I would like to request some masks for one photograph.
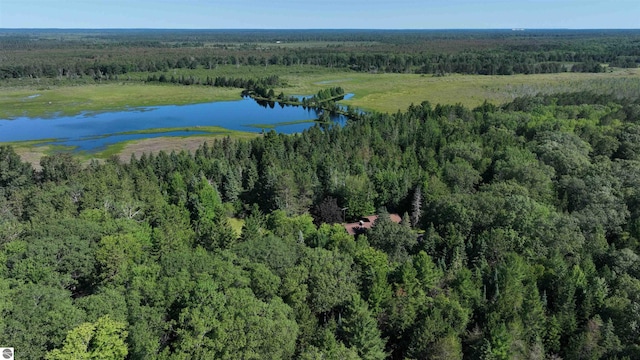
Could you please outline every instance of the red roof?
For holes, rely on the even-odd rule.
[[[352,236],[363,232],[367,229],[372,228],[375,222],[379,216],[377,215],[371,215],[363,217],[359,222],[345,224],[344,226],[347,232]],[[395,223],[399,223],[402,221],[401,217],[397,214],[389,214],[391,220]]]

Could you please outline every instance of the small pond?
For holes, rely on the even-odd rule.
[[[53,116],[45,118],[20,117],[15,119],[0,119],[0,142],[54,139],[46,144],[73,146],[78,150],[91,152],[100,150],[111,144],[129,140],[166,136],[182,136],[208,133],[198,131],[197,127],[217,126],[230,130],[253,132],[260,132],[272,129],[282,133],[297,133],[315,125],[311,120],[319,118],[319,113],[313,109],[306,109],[300,106],[286,106],[276,103],[266,107],[249,98],[240,100],[175,106],[176,105],[139,108],[109,112],[85,113],[74,116]],[[331,119],[343,125],[347,119],[343,116],[336,116]],[[191,127],[190,131],[177,131],[177,128]],[[148,131],[167,128],[167,131]],[[146,131],[150,133],[130,133]],[[350,93],[345,99],[352,97]]]

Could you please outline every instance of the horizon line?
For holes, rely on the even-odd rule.
[[[494,28],[184,28],[174,27],[170,28],[142,27],[100,27],[96,28],[52,27],[8,27],[6,28],[0,27],[0,31],[5,30],[219,30],[260,30],[264,31],[275,30],[291,30],[295,31],[316,30],[354,30],[369,31],[373,30],[392,31],[432,31],[455,30],[516,30],[520,31],[535,30],[640,30],[640,28],[589,28],[551,27],[538,28],[516,27]]]

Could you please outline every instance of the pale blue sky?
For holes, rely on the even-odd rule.
[[[0,0],[0,28],[196,28],[219,29],[230,28],[303,29],[326,28],[403,29],[466,29],[503,28],[640,28],[640,0],[450,0],[323,0],[317,1],[299,0],[74,0]]]

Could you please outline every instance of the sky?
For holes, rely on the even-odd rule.
[[[0,28],[113,28],[254,29],[508,29],[512,28],[631,29],[640,29],[640,0],[399,0],[225,0],[0,0]]]

